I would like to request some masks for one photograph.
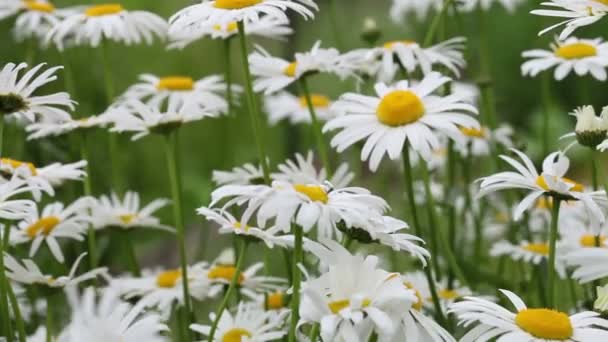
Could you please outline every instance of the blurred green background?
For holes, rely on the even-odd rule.
[[[530,10],[537,7],[540,1],[530,1],[511,15],[497,5],[487,16],[488,26],[482,29],[474,12],[449,17],[445,31],[448,37],[463,35],[469,38],[467,55],[469,66],[462,78],[475,83],[478,70],[479,39],[482,33],[487,36],[492,54],[492,75],[496,91],[497,109],[501,119],[516,126],[520,144],[538,156],[540,143],[541,103],[540,78],[523,78],[520,72],[521,52],[528,49],[548,47],[552,34],[537,38],[537,31],[557,20],[536,17],[529,14]],[[190,239],[190,256],[213,256],[230,240],[216,236],[211,229],[207,238],[200,234],[207,225],[193,212],[196,207],[208,204],[212,188],[211,173],[213,169],[226,169],[257,159],[248,114],[241,108],[232,116],[219,119],[209,119],[186,126],[181,131],[180,136],[186,217]],[[183,50],[167,51],[160,42],[152,46],[134,46],[110,45],[110,57],[117,92],[123,92],[142,73],[153,73],[161,76],[183,74],[196,78],[223,72],[222,41],[205,40],[196,43]],[[431,19],[419,21],[412,16],[405,24],[397,25],[388,18],[390,0],[336,0],[338,33],[345,49],[367,47],[360,35],[364,18],[374,18],[383,34],[380,40],[411,39],[422,41]],[[133,143],[124,135],[120,141],[121,167],[130,189],[141,192],[145,202],[157,197],[170,197],[162,139],[154,135]],[[551,113],[551,134],[557,148],[558,137],[574,128],[573,119],[566,114],[577,106],[591,102],[598,106],[604,105],[607,86],[588,77],[578,78],[571,76],[559,83],[552,82],[553,106]],[[103,69],[99,50],[84,48],[69,49],[66,56],[76,77],[77,94],[72,94],[79,103],[77,115],[90,115],[102,112],[105,104]],[[275,54],[289,59],[293,52],[307,50],[319,39],[325,47],[336,46],[336,35],[331,28],[327,0],[318,0],[321,9],[315,21],[306,21],[294,16],[293,25],[296,33],[285,42],[255,40]],[[282,124],[271,128],[266,125],[264,136],[274,166],[296,151],[304,152],[313,147],[310,129]],[[70,139],[60,138],[28,143],[26,157],[41,165],[57,160],[66,162],[77,159],[77,148]],[[110,168],[107,152],[107,137],[101,130],[89,141],[92,154],[94,193],[107,193]],[[148,258],[148,264],[160,261],[171,265],[177,259],[167,257],[174,250],[171,239],[162,233],[153,233],[139,240],[139,254]],[[24,61],[28,55],[27,44],[15,43],[10,32],[14,19],[0,21],[1,42],[0,57],[3,63]],[[143,9],[157,13],[166,18],[192,2],[179,0],[124,0],[123,5],[128,9]],[[318,76],[311,83],[311,90],[335,97],[354,89],[352,81],[342,82],[330,77]],[[32,59],[37,63],[61,64],[61,57],[54,48],[36,51]],[[591,28],[583,28],[576,33],[579,37],[593,38],[605,32],[606,24],[601,22]],[[373,189],[390,199],[400,199],[400,194],[390,192],[392,177],[383,177],[384,183]],[[21,142],[13,129],[9,134],[7,145],[9,157],[23,157],[13,155]],[[241,62],[234,48],[232,69],[241,83]],[[82,4],[78,1],[56,0],[56,7]],[[172,223],[169,207],[162,210],[163,222]],[[47,91],[65,89],[61,80],[47,87]],[[372,186],[372,178],[366,177],[357,183]],[[348,150],[344,156],[333,156],[344,160],[353,158]],[[77,183],[70,191],[73,195],[80,188]],[[583,167],[578,171],[586,174],[588,168]],[[160,238],[166,244],[158,244]]]

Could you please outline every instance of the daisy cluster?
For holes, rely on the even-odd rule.
[[[273,341],[498,342],[608,342],[608,262],[608,185],[599,154],[608,148],[608,105],[597,115],[594,107],[585,103],[571,112],[577,126],[559,141],[551,141],[550,107],[543,113],[542,162],[521,143],[519,131],[499,120],[487,50],[482,38],[479,49],[465,36],[447,29],[450,20],[477,14],[483,32],[488,11],[497,6],[517,16],[523,0],[392,0],[388,15],[399,28],[429,23],[422,40],[398,35],[381,43],[382,33],[374,20],[367,18],[361,34],[362,47],[348,49],[315,39],[309,48],[279,56],[264,44],[270,39],[285,43],[297,32],[293,18],[311,22],[326,9],[312,0],[199,0],[168,17],[114,3],[59,8],[48,0],[0,0],[0,20],[13,20],[12,38],[42,52],[40,63],[8,62],[0,65],[0,341],[119,342],[164,341],[257,342]],[[581,27],[599,23],[608,11],[607,0],[552,0],[531,14],[566,19],[540,32],[562,29],[549,48],[524,51],[521,75],[534,77],[551,70],[544,83],[589,75],[599,81],[607,80],[608,44],[601,37],[579,38],[572,35]],[[146,70],[120,93],[114,93],[114,72],[105,55],[113,46],[160,45],[176,54],[210,38],[221,43],[226,60],[222,73],[198,76],[181,73],[159,75]],[[197,170],[181,170],[179,134],[185,125],[212,120],[251,120],[253,142],[237,131],[229,138],[239,145],[256,145],[256,159],[206,176]],[[170,198],[152,198],[126,188],[147,186],[126,176],[121,160],[139,140],[151,135],[162,138]],[[84,47],[101,52],[106,97],[102,109],[89,114],[79,103],[97,104],[97,99],[79,98],[67,51]],[[276,161],[267,150],[268,130],[280,130],[309,132],[315,144]],[[590,153],[591,181],[583,181],[570,158],[583,149]],[[89,149],[101,136],[107,139],[108,169],[99,167]],[[340,83],[341,95],[318,91],[317,76]],[[65,66],[49,66],[43,61],[50,48],[64,56]],[[238,49],[243,77],[234,77],[231,59]],[[185,193],[197,193],[198,208],[185,206]],[[208,188],[192,190],[191,177],[201,177]],[[335,0],[329,0],[327,13],[335,27]],[[204,227],[200,244],[192,218]],[[60,74],[68,91],[56,91]],[[163,186],[148,186],[157,197]],[[4,135],[5,125],[18,134]],[[166,221],[167,210],[172,209],[172,223]]]

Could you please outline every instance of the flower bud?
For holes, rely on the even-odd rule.
[[[594,149],[607,138],[608,126],[608,108],[604,108],[600,117],[596,117],[594,108],[591,106],[584,106],[578,108],[571,114],[577,118],[577,123],[575,128],[575,132],[577,140],[580,144]]]
[[[376,21],[372,18],[368,17],[364,19],[363,26],[361,33],[361,39],[371,45],[375,45],[380,38],[382,34],[380,30],[377,25]]]

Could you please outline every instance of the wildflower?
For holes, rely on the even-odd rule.
[[[600,0],[549,0],[540,4],[552,9],[540,9],[531,11],[532,14],[542,16],[565,18],[566,19],[556,24],[542,30],[539,35],[543,34],[561,26],[565,26],[559,36],[559,40],[564,40],[580,27],[591,25],[602,19],[608,12],[608,5]]]
[[[140,196],[137,192],[128,191],[121,200],[115,192],[109,196],[103,195],[91,205],[93,225],[98,229],[109,227],[117,227],[126,230],[133,229],[137,227],[146,228],[155,228],[172,232],[173,228],[160,223],[160,219],[152,215],[157,211],[170,203],[167,199],[157,199],[142,207],[141,203]]]

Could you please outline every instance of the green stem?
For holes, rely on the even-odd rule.
[[[258,155],[263,171],[265,182],[266,184],[270,184],[270,168],[268,162],[265,146],[261,131],[261,121],[260,114],[252,83],[252,78],[250,70],[248,58],[247,37],[245,31],[244,22],[240,21],[237,23],[238,27],[240,42],[242,62],[244,71],[246,94],[248,106],[253,126],[253,131],[255,138],[258,151]]]
[[[228,38],[223,40],[224,63],[225,70],[224,71],[225,75],[226,89],[226,99],[228,106],[228,115],[233,115],[233,102],[232,79],[232,73],[231,66],[232,62],[231,51],[231,44],[232,38]]]
[[[329,0],[328,2],[330,18],[330,22],[333,35],[336,43],[336,47],[340,50],[344,50],[344,44],[337,21],[337,17],[336,0]]]
[[[19,342],[26,342],[26,336],[24,324],[20,309],[19,304],[13,290],[10,285],[7,286],[7,290],[11,305],[14,315],[19,338]]]
[[[558,236],[558,226],[559,212],[561,203],[561,199],[554,197],[553,200],[552,213],[551,228],[550,233],[549,256],[547,268],[548,276],[548,304],[549,308],[556,308],[555,295],[556,290],[555,281],[555,273],[556,243]]]
[[[320,328],[319,323],[315,323],[312,327],[309,336],[309,342],[316,342],[319,336],[320,330]]]
[[[409,155],[409,142],[406,141],[406,145],[402,154],[404,169],[404,183],[408,199],[408,203],[410,208],[410,214],[412,217],[415,234],[420,237],[422,232],[422,228],[420,224],[417,212],[417,207],[414,198],[413,180],[412,175],[413,170]],[[443,313],[437,292],[435,281],[434,281],[431,267],[427,265],[427,266],[423,268],[431,294],[432,299],[435,310],[438,323],[445,326],[446,320]],[[434,254],[431,259],[431,263],[437,267],[436,258]]]
[[[216,316],[212,325],[208,338],[208,342],[213,342],[216,330],[219,322],[228,304],[233,292],[235,291],[238,284],[238,280],[240,276],[248,245],[245,239],[240,239],[241,251],[237,260],[235,267],[235,271],[229,286],[219,307],[216,312]]]
[[[331,177],[332,173],[332,169],[330,164],[328,150],[326,145],[324,139],[321,126],[317,117],[312,98],[308,85],[306,78],[306,76],[299,79],[300,86],[304,95],[311,118],[313,133],[315,137],[318,150],[322,161],[328,176]]]
[[[487,34],[488,26],[484,10],[479,6],[478,11],[478,15],[480,31],[480,73],[479,80],[482,100],[482,117],[487,125],[492,129],[496,129],[496,118],[495,99],[491,76],[491,70],[490,66],[491,62],[491,57]]]
[[[551,78],[550,74],[543,74],[541,77],[541,89],[543,109],[542,134],[542,152],[544,157],[549,154],[551,149],[550,128],[550,114],[552,101],[551,100]]]
[[[5,271],[4,260],[4,243],[0,243],[0,315],[3,317],[9,317],[8,294],[10,285],[6,277]],[[1,331],[5,332],[6,336],[8,337],[7,341],[13,342],[13,336],[11,323],[9,319],[0,319],[0,325]]]
[[[178,159],[177,152],[178,151],[177,130],[166,135],[165,140],[166,155],[173,203],[172,202],[174,220],[176,228],[176,235],[180,259],[182,284],[183,286],[184,306],[189,317],[193,314],[191,305],[191,301],[189,293],[188,274],[188,263],[185,242],[185,229],[182,205],[182,193]]]
[[[435,15],[432,22],[430,27],[426,34],[423,43],[423,47],[427,47],[433,43],[434,38],[441,23],[446,14],[452,0],[444,0],[442,6],[441,10],[437,13]]]
[[[292,264],[292,289],[293,291],[291,301],[291,319],[288,337],[289,342],[296,342],[296,329],[299,318],[300,295],[301,279],[301,272],[298,266],[303,260],[303,228],[295,224],[293,226],[295,239],[294,252],[294,256]]]
[[[431,234],[436,236],[439,242],[450,267],[462,286],[469,286],[468,282],[452,251],[450,244],[438,223],[436,209],[436,204],[430,186],[430,177],[428,168],[426,163],[421,157],[422,175],[427,202],[427,207],[429,218],[429,225],[431,230]],[[436,259],[437,255],[434,256]]]
[[[124,248],[127,255],[127,258],[130,270],[133,276],[137,277],[141,277],[141,270],[138,262],[137,257],[131,236],[131,230],[123,230],[122,232],[123,238]]]
[[[54,295],[50,295],[47,297],[46,316],[46,342],[53,342],[54,332],[54,319],[52,309],[53,311],[52,299],[50,298]]]
[[[87,141],[86,132],[82,132],[80,136],[80,153],[81,159],[87,162],[85,169],[87,174],[83,181],[83,192],[85,196],[92,196],[92,188],[91,173],[92,169],[90,163],[90,158],[87,145]],[[88,256],[90,269],[94,269],[97,265],[96,235],[95,228],[91,225],[89,225],[87,232]]]
[[[5,115],[2,113],[0,113],[0,156],[4,155],[3,154],[3,147],[4,133],[5,119]]]

